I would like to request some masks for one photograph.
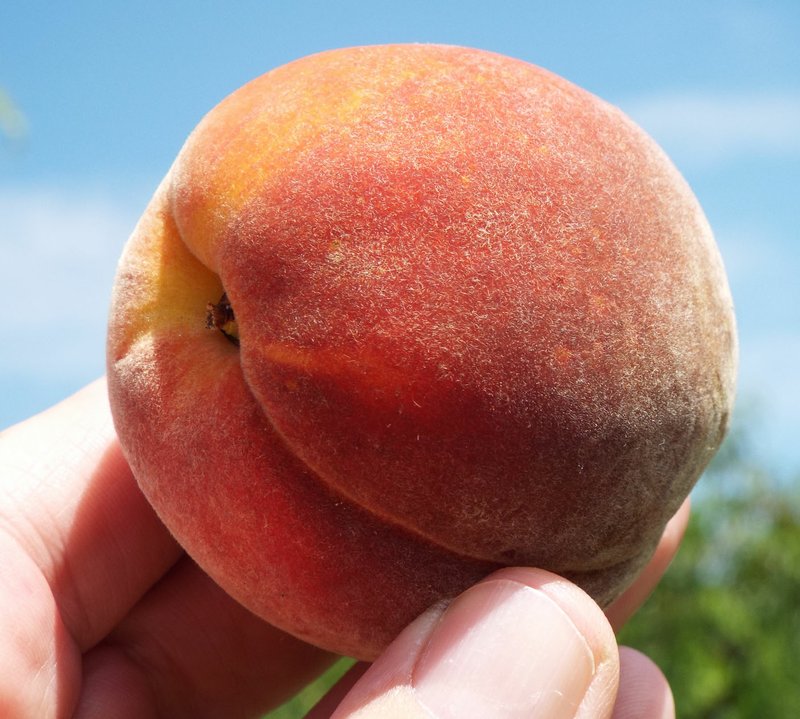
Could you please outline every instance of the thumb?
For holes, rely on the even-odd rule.
[[[601,719],[611,715],[619,679],[619,659],[615,637],[602,611],[583,591],[565,580],[544,570],[513,568],[494,573],[456,598],[449,606],[431,609],[411,624],[357,682],[333,714],[333,719],[457,719],[486,718]]]

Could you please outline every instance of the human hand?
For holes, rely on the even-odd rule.
[[[52,409],[0,434],[0,716],[4,719],[110,719],[253,717],[285,701],[335,660],[333,656],[293,638],[258,619],[223,593],[178,547],[141,494],[119,448],[107,404],[105,383],[100,380]]]
[[[0,434],[0,633],[0,715],[7,718],[94,717],[253,717],[283,702],[322,670],[335,658],[262,622],[229,598],[184,555],[142,497],[118,446],[107,407],[104,382],[97,382],[58,406]],[[629,649],[618,653],[610,625],[595,604],[572,584],[541,570],[516,568],[499,571],[458,597],[448,608],[434,607],[410,625],[366,674],[359,664],[309,716],[318,719],[330,716],[350,688],[334,716],[373,719],[393,717],[609,717],[616,700],[615,719],[674,717],[669,689],[661,674],[647,659]],[[688,516],[688,505],[672,521],[652,562],[630,590],[607,613],[612,625],[622,624],[654,586],[675,552]]]

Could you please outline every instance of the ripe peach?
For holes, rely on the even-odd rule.
[[[725,432],[733,395],[736,343],[731,299],[721,262],[705,217],[687,185],[657,146],[618,110],[557,76],[529,64],[487,52],[446,46],[402,45],[336,50],[294,61],[251,82],[220,103],[193,132],[132,235],[119,266],[107,347],[110,397],[121,443],[145,494],[190,555],[231,594],[255,612],[297,636],[344,654],[370,659],[416,614],[502,565],[534,565],[563,574],[605,605],[619,594],[648,559],[663,528],[715,452]]]

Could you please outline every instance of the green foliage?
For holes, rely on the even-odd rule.
[[[13,102],[7,92],[0,86],[0,135],[4,135],[11,140],[20,140],[25,136],[27,129],[27,123],[23,114]]]
[[[621,642],[642,650],[656,661],[670,680],[681,719],[743,719],[769,717],[776,719],[800,718],[800,683],[796,669],[800,660],[800,492],[797,485],[779,484],[748,459],[741,440],[733,439],[704,479],[685,540],[678,555],[659,588],[619,636]]]
[[[290,701],[266,715],[263,719],[302,719],[310,710],[328,691],[354,664],[354,660],[343,658],[334,664],[330,669],[309,685]]]

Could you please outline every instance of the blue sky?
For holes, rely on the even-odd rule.
[[[57,3],[32,0],[0,4],[0,86],[25,116],[24,136],[0,139],[0,285],[3,297],[3,330],[0,334],[0,428],[48,406],[102,373],[106,311],[116,260],[139,214],[191,129],[210,108],[241,84],[271,68],[310,53],[335,47],[390,42],[440,42],[488,48],[544,66],[622,107],[660,142],[693,186],[713,226],[727,266],[737,308],[742,346],[738,422],[748,424],[758,452],[782,472],[796,474],[800,464],[800,19],[800,2],[648,2],[625,0],[600,2],[490,2],[455,1],[353,2],[88,2]]]

